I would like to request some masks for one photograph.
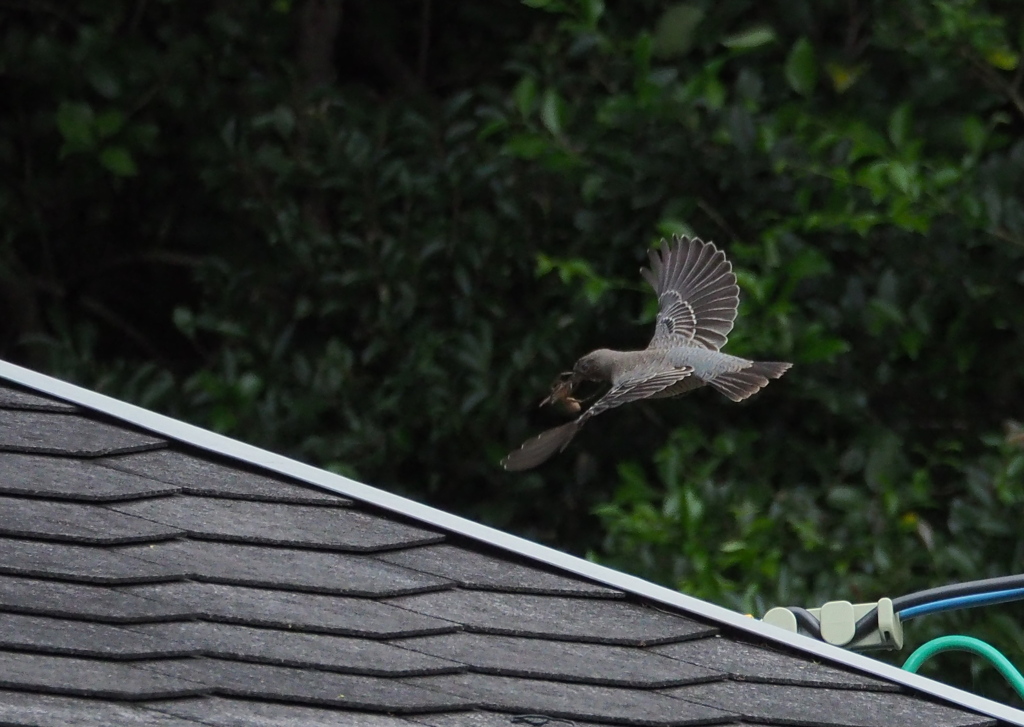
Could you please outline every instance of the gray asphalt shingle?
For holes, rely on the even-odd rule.
[[[202,694],[210,689],[193,679],[183,678],[147,668],[157,664],[167,670],[173,670],[174,665],[191,664],[195,659],[173,659],[154,661],[112,661],[6,651],[0,651],[0,688],[30,690],[79,696],[102,697],[125,700],[159,699]]]
[[[91,457],[148,450],[164,446],[165,439],[136,432],[130,429],[96,421],[85,416],[74,414],[57,414],[46,412],[0,409],[0,451],[68,456]]]
[[[179,529],[144,519],[111,511],[101,505],[72,503],[65,502],[0,496],[0,536],[24,537],[100,545],[111,545],[140,542],[147,543],[174,537],[182,533]]]
[[[0,409],[27,410],[50,412],[78,412],[79,408],[71,404],[6,386],[0,384]]]
[[[351,596],[374,597],[396,596],[437,590],[452,587],[450,581],[373,559],[369,556],[290,548],[269,548],[261,546],[191,540],[179,540],[124,548],[119,553],[183,572],[196,579],[213,582]]]
[[[151,667],[171,679],[204,684],[210,690],[222,695],[252,697],[316,705],[335,705],[350,710],[367,710],[377,712],[425,712],[472,706],[470,700],[416,685],[416,680],[443,677],[426,677],[401,679],[360,676],[315,670],[290,668],[210,658],[198,658],[187,660],[169,660],[153,663]]]
[[[201,727],[196,721],[149,709],[147,705],[7,690],[0,690],[0,724],[39,727]],[[200,704],[207,699],[199,699]]]
[[[0,576],[0,609],[15,613],[23,613],[75,619],[86,619],[101,623],[126,623],[155,622],[196,617],[198,611],[171,601],[155,600],[137,596],[120,588],[116,588],[22,577]]]
[[[847,670],[800,658],[771,649],[758,647],[732,639],[715,638],[698,642],[682,642],[654,647],[653,651],[664,656],[718,671],[746,681],[761,681],[770,683],[839,688],[869,689],[887,691],[898,691],[898,687],[889,683]]]
[[[612,720],[625,725],[697,725],[738,719],[739,714],[731,710],[703,704],[682,704],[671,696],[654,691],[516,678],[469,673],[457,675],[418,678],[413,682],[437,690],[455,693],[484,709],[532,713],[574,720]]]
[[[393,644],[471,666],[475,671],[500,675],[643,688],[656,688],[726,678],[724,672],[689,664],[685,664],[660,656],[649,649],[495,635],[460,632],[444,635],[404,639]]]
[[[532,720],[528,715],[516,715],[496,712],[475,710],[471,712],[463,712],[417,716],[408,718],[416,724],[428,727],[515,727],[519,725],[526,727],[599,727],[599,724],[590,721],[550,719],[542,715],[535,715]],[[719,727],[734,727],[731,725],[722,725]]]
[[[180,491],[179,487],[148,478],[103,467],[97,464],[98,460],[83,460],[58,457],[0,452],[0,494],[89,502],[104,502],[172,494]]]
[[[369,552],[434,543],[443,540],[442,534],[350,509],[183,495],[145,499],[108,505],[113,510],[183,529],[191,536],[206,539],[269,545],[295,546],[354,552]]]
[[[883,691],[837,690],[808,687],[732,681],[713,685],[704,684],[663,690],[664,694],[693,703],[727,709],[751,719],[815,727],[885,727],[892,724],[907,727],[933,727],[939,724],[955,727],[981,727],[995,724],[995,720],[970,714],[908,695]]]
[[[276,476],[270,476],[237,466],[231,466],[173,450],[157,450],[99,459],[96,464],[121,472],[133,474],[173,486],[188,494],[259,501],[317,505],[331,507],[344,507],[352,504],[349,499],[303,484],[293,483]]]
[[[449,632],[461,628],[458,623],[409,611],[377,600],[203,583],[187,581],[130,587],[126,589],[132,595],[193,613],[208,620],[274,628],[297,629],[311,632],[384,639]]]
[[[112,549],[8,538],[4,541],[3,556],[0,560],[0,574],[56,579],[66,581],[107,584],[146,583],[182,579],[185,574],[184,569],[176,565],[149,562]]]
[[[162,714],[197,720],[188,724],[192,727],[198,727],[199,723],[221,727],[417,727],[417,723],[395,716],[362,712],[357,714],[341,712],[337,710],[278,703],[216,697],[199,699],[182,699],[170,701],[148,703],[148,707]],[[153,727],[164,727],[162,723]],[[180,727],[176,722],[172,727]]]
[[[125,627],[157,643],[179,644],[197,654],[294,667],[308,667],[329,671],[377,676],[419,676],[456,672],[464,669],[462,664],[416,651],[405,647],[405,642],[392,643],[370,639],[301,632],[294,630],[256,628],[203,621],[184,621]]]
[[[453,590],[391,599],[387,603],[422,614],[449,619],[465,625],[465,629],[479,632],[570,641],[642,646],[713,635],[718,629],[706,626],[688,618],[632,603],[618,601],[482,591]]]
[[[448,579],[466,588],[552,595],[570,595],[612,598],[622,596],[621,592],[582,580],[552,573],[533,567],[493,557],[449,544],[440,544],[383,553],[377,556],[381,560]]]
[[[0,613],[0,649],[31,651],[43,654],[57,654],[121,660],[195,655],[200,652],[185,641],[164,633],[154,634],[101,623],[5,613]]]

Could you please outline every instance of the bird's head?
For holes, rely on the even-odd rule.
[[[609,381],[612,376],[612,365],[614,358],[614,352],[607,349],[598,349],[580,358],[575,364],[573,370],[573,377],[578,380],[601,381]]]

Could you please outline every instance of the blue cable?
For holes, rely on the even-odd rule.
[[[907,608],[897,612],[902,619],[908,619],[918,616],[945,611],[1002,603],[1024,599],[1024,588],[1012,589],[972,594],[944,599]]]

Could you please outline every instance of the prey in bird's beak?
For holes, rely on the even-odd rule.
[[[549,395],[540,403],[541,407],[548,405],[557,405],[567,413],[575,415],[581,411],[581,401],[571,396],[573,390],[580,380],[573,371],[561,373],[552,385]]]

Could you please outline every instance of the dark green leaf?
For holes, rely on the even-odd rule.
[[[119,146],[110,146],[102,149],[99,156],[101,164],[109,171],[115,175],[121,177],[135,176],[138,172],[134,161],[131,154],[126,148]]]
[[[724,46],[733,49],[744,50],[758,48],[773,43],[776,39],[776,35],[774,31],[770,26],[764,25],[757,25],[728,36],[721,41]]]
[[[64,139],[66,145],[77,151],[93,148],[95,141],[93,119],[94,121],[94,112],[89,104],[81,103],[73,103],[64,101],[60,105],[56,113],[56,125]]]
[[[678,3],[667,8],[659,19],[653,35],[653,51],[656,56],[663,58],[670,58],[685,55],[693,45],[694,34],[704,15],[704,11],[699,5],[688,3]]]
[[[806,37],[801,37],[792,47],[786,59],[785,70],[786,79],[793,90],[804,96],[809,96],[813,93],[818,77],[818,65],[813,46]]]

